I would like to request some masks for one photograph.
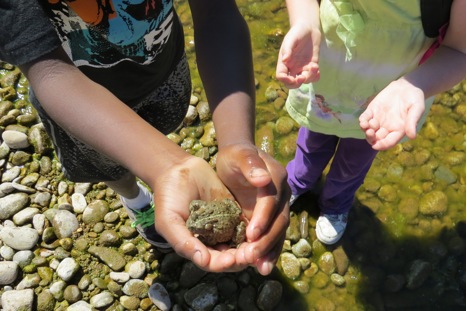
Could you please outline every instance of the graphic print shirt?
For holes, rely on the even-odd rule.
[[[106,87],[122,100],[127,102],[139,99],[156,87],[168,76],[183,54],[183,32],[171,0],[40,0],[45,10],[53,24],[65,50],[75,64],[89,77],[96,82]]]

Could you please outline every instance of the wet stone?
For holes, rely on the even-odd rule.
[[[397,292],[401,290],[405,284],[406,280],[405,276],[400,274],[392,274],[387,276],[385,281],[384,284],[384,290],[388,292]]]
[[[207,311],[213,309],[219,299],[218,294],[217,288],[214,284],[206,283],[201,283],[192,288],[185,292],[184,297],[185,301],[189,306],[195,310],[203,311]]]
[[[294,212],[290,212],[290,223],[288,229],[287,227],[286,235],[286,239],[296,242],[300,239],[301,235],[300,234],[300,222],[298,217]]]
[[[330,280],[329,276],[323,272],[319,271],[311,280],[312,286],[319,289],[325,288],[328,284]]]
[[[277,306],[280,301],[282,297],[282,285],[279,281],[273,280],[268,280],[263,283],[260,287],[257,300],[256,302],[258,307],[262,310],[268,311],[269,310],[273,310]]]
[[[447,211],[448,207],[448,198],[446,194],[440,191],[435,190],[424,195],[420,200],[419,212],[424,215],[429,216],[441,216]]]
[[[322,271],[328,275],[330,275],[335,272],[336,268],[336,265],[333,254],[330,252],[324,252],[320,257],[318,261],[318,265],[321,271]]]
[[[189,288],[197,284],[207,273],[207,272],[199,268],[193,263],[190,261],[186,261],[183,265],[180,275],[180,279],[179,279],[181,287]]]
[[[341,275],[343,275],[347,272],[349,265],[349,259],[346,253],[342,247],[339,247],[332,251],[332,252],[336,265],[336,272]]]
[[[435,177],[446,182],[448,184],[452,184],[456,182],[457,180],[457,175],[454,173],[447,167],[443,165],[441,165],[436,169],[434,173]]]
[[[429,276],[432,270],[431,266],[429,263],[422,260],[416,260],[411,264],[410,269],[407,275],[407,288],[411,289],[415,289],[421,286]]]
[[[282,135],[286,135],[290,133],[294,127],[294,120],[287,116],[282,116],[284,117],[279,117],[275,124],[275,129],[278,134]]]
[[[293,283],[293,287],[299,292],[302,294],[307,294],[310,290],[310,286],[308,282],[299,280]]]
[[[339,274],[335,273],[332,273],[330,277],[331,282],[337,286],[343,286],[345,283],[345,278]]]
[[[246,287],[241,289],[238,299],[238,309],[244,311],[257,311],[259,310],[256,305],[256,289],[252,286],[250,285]]]
[[[224,276],[225,277],[221,277],[216,281],[218,290],[219,290],[219,294],[224,297],[230,297],[235,293],[237,292],[238,288],[236,281],[232,278]]]
[[[301,268],[302,270],[306,270],[306,269],[310,268],[311,264],[311,260],[308,258],[298,258],[300,263]]]
[[[292,251],[295,256],[299,258],[308,257],[310,256],[312,252],[312,248],[311,246],[306,239],[301,238],[297,243],[292,246]]]
[[[284,275],[290,279],[294,280],[300,276],[301,270],[301,266],[300,262],[295,255],[286,252],[281,254],[280,259],[281,267],[284,274]]]

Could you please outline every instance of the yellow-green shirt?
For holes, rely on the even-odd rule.
[[[426,37],[422,26],[419,0],[322,0],[320,6],[320,15],[322,31],[322,39],[319,62],[321,78],[317,83],[303,85],[297,89],[290,90],[286,106],[289,113],[299,124],[313,131],[342,137],[365,138],[360,128],[358,118],[365,109],[368,98],[375,95],[391,82],[418,66],[419,61],[435,39]],[[422,126],[434,98],[426,99],[426,112],[418,126]]]

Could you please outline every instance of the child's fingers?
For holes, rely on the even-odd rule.
[[[415,139],[417,134],[416,131],[417,125],[419,121],[423,114],[424,110],[423,108],[421,109],[416,109],[413,105],[409,110],[407,116],[407,118],[405,126],[405,131],[407,136],[411,139]]]

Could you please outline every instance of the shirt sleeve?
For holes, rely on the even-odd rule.
[[[21,65],[32,61],[52,51],[61,45],[60,39],[58,37],[52,24],[49,20],[39,3],[40,0],[0,0],[0,60],[7,62],[14,65]]]

